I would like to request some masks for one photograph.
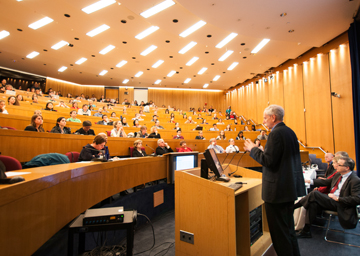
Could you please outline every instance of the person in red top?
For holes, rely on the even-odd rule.
[[[184,139],[184,138],[181,134],[181,129],[180,129],[178,130],[177,131],[177,135],[174,136],[173,139]]]
[[[181,147],[180,147],[178,152],[192,152],[192,149],[186,146],[186,142],[185,141],[181,141],[180,144]]]

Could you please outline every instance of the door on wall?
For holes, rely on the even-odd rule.
[[[106,98],[113,99],[118,99],[119,97],[119,88],[117,87],[111,88],[113,87],[106,87],[105,90],[105,98],[108,99]]]

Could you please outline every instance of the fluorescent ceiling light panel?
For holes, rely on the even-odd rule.
[[[104,70],[99,73],[100,76],[104,76],[108,71],[106,70]]]
[[[69,44],[69,43],[63,40],[57,43],[51,47],[52,49],[57,50],[64,46]]]
[[[119,68],[123,66],[128,62],[124,60],[123,60],[117,64],[117,65],[115,66]]]
[[[233,62],[228,68],[227,70],[232,70],[240,63],[236,62]]]
[[[164,61],[163,60],[159,60],[154,64],[151,66],[154,68],[156,68],[160,66]]]
[[[129,82],[129,79],[124,79],[122,83],[125,84]]]
[[[196,45],[198,43],[191,41],[193,42],[191,42],[179,51],[180,54],[184,54],[185,53]]]
[[[152,52],[153,51],[158,47],[154,45],[151,45],[150,47],[145,50],[141,53],[140,54],[140,55],[145,56]]]
[[[255,53],[254,54],[260,51],[270,40],[271,39],[263,39],[251,52],[251,53]]]
[[[210,84],[204,84],[203,88],[207,88],[209,85]]]
[[[237,33],[232,33],[225,38],[219,43],[214,47],[218,48],[222,48],[224,46],[238,35]]]
[[[159,29],[159,27],[157,26],[152,26],[150,27],[137,35],[134,37],[140,40],[151,34]]]
[[[206,22],[201,20],[202,21],[200,21],[196,23],[192,26],[187,29],[180,34],[179,35],[179,36],[184,37],[188,36],[189,35],[199,29],[206,24]]]
[[[230,50],[227,51],[227,52],[218,59],[218,61],[223,61],[231,55],[234,51]]]
[[[68,68],[65,66],[63,66],[59,69],[57,70],[60,72],[62,72],[66,70]]]
[[[216,75],[213,79],[213,81],[217,81],[220,77],[220,75]]]
[[[171,71],[166,75],[169,77],[171,77],[177,72],[173,70]]]
[[[186,84],[190,82],[191,80],[191,78],[187,78],[184,82]]]
[[[116,0],[101,0],[97,2],[88,6],[82,9],[82,11],[88,14],[90,14],[96,11],[106,7],[114,3],[116,3]]]
[[[201,69],[198,73],[200,75],[204,73],[208,68],[205,67]]]
[[[158,79],[159,80],[156,80],[154,84],[160,84],[162,80]]]
[[[54,20],[48,17],[46,17],[44,18],[39,20],[33,23],[28,26],[29,27],[35,30],[52,22]]]
[[[85,34],[87,35],[91,37],[92,37],[99,34],[100,33],[105,31],[110,28],[108,25],[104,24],[94,29],[87,33]]]
[[[140,77],[143,73],[144,72],[140,71],[136,74],[135,73],[135,77]]]
[[[86,58],[82,57],[84,58],[82,58],[75,62],[75,64],[79,65],[83,63],[88,59]]]
[[[4,30],[0,32],[0,40],[10,35],[10,33],[8,31]]]
[[[190,61],[186,63],[186,66],[190,66],[200,58],[197,57],[193,57]]]
[[[100,54],[104,55],[115,48],[115,46],[111,45],[108,46],[99,52]]]
[[[160,3],[161,4],[156,5],[153,7],[139,14],[145,18],[147,18],[162,11],[175,4],[175,2],[171,0],[166,0]]]
[[[29,54],[26,56],[27,58],[31,59],[37,56],[38,54],[39,56],[39,52],[33,51],[33,52]]]

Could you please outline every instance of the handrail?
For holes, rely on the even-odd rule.
[[[328,152],[324,151],[321,147],[311,147],[305,146],[305,145],[301,143],[302,142],[298,140],[298,143],[306,149],[317,149],[321,150],[324,154]]]

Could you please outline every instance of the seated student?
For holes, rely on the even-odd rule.
[[[54,126],[50,132],[53,133],[70,134],[71,134],[71,129],[68,127],[66,127],[66,121],[64,117],[59,117],[57,120],[56,126]]]
[[[31,124],[26,127],[25,130],[26,131],[44,132],[45,132],[43,128],[43,117],[40,115],[33,115],[31,119]]]
[[[192,152],[192,149],[188,147],[187,146],[185,141],[181,141],[180,143],[180,147],[178,152]]]
[[[199,112],[197,119],[199,119],[203,120],[203,119],[200,113]]]
[[[151,121],[152,122],[156,122],[158,120],[158,116],[157,115],[153,115],[153,117]]]
[[[215,112],[212,118],[212,120],[218,120],[217,114]]]
[[[23,101],[24,101],[23,96],[20,94],[19,93],[16,97],[16,98],[18,102]]]
[[[174,130],[178,130],[182,128],[179,127],[179,123],[178,122],[176,123],[175,124]]]
[[[261,142],[257,137],[254,141],[254,143],[255,143],[257,147],[263,151],[264,149],[262,145],[261,146]]]
[[[35,94],[33,94],[32,97],[32,103],[37,103],[35,104],[39,103],[38,100],[38,96]]]
[[[224,150],[221,146],[217,145],[216,139],[215,138],[211,138],[210,141],[210,145],[208,146],[208,150],[209,149],[213,148],[214,149],[216,153],[223,153],[224,151]]]
[[[112,118],[110,119],[120,119],[116,116],[116,112],[112,112],[110,117]]]
[[[129,123],[128,125],[126,118],[124,116],[121,121],[122,121],[123,128],[124,127],[129,127]]]
[[[200,140],[205,140],[205,137],[203,135],[203,131],[199,131],[199,135],[198,135],[194,138]]]
[[[108,118],[106,114],[105,113],[102,117],[102,120],[98,122],[97,123],[97,124],[106,125],[113,125],[113,121]]]
[[[72,105],[71,109],[75,109],[78,110],[79,109],[78,104],[76,101],[72,103]]]
[[[106,140],[103,136],[99,135],[97,135],[94,139],[92,144],[88,144],[85,146],[83,148],[80,153],[79,160],[80,161],[90,161],[94,158],[98,158],[102,155],[101,154],[100,150],[103,150],[106,142]]]
[[[218,135],[216,138],[216,140],[226,140],[225,132],[224,131],[220,131],[219,137]]]
[[[9,97],[8,98],[8,105],[20,106],[20,105],[18,101],[15,96],[11,96]]]
[[[261,130],[260,133],[261,134],[256,137],[260,140],[267,140],[268,136],[269,135],[267,135],[265,130]]]
[[[236,139],[237,140],[246,140],[246,139],[243,134],[243,131],[240,131],[237,136]]]
[[[60,101],[58,105],[55,107],[69,108],[64,102],[65,101]]]
[[[135,140],[134,143],[134,150],[132,154],[132,157],[142,157],[147,156],[146,152],[142,148],[142,141],[140,140]]]
[[[90,129],[92,125],[93,124],[89,121],[84,121],[83,123],[83,127],[79,129],[74,133],[76,134],[87,135],[91,135],[95,136],[95,134],[94,130]]]
[[[140,117],[141,116],[146,116],[143,112],[143,110],[139,110]]]
[[[235,143],[234,139],[230,139],[229,142],[231,144],[227,147],[225,151],[227,152],[225,153],[232,153],[237,152],[237,153],[239,152],[239,148],[235,145]]]
[[[77,114],[76,110],[72,110],[71,112],[70,110],[70,118],[69,118],[65,121],[72,122],[81,123],[81,120],[76,118]]]
[[[158,146],[156,149],[156,155],[162,155],[166,153],[173,152],[174,152],[171,148],[167,143],[165,143],[163,139],[159,139],[157,142]]]
[[[106,160],[109,160],[111,158],[110,155],[109,150],[107,145],[106,147],[107,141],[108,143],[108,138],[106,133],[99,133],[98,136],[102,136],[105,140],[105,144],[103,149],[104,151],[104,158],[105,156]]]
[[[135,117],[133,118],[131,119],[133,120],[137,120],[142,121],[145,119],[142,119],[139,113],[135,113]]]
[[[88,105],[87,104],[83,104],[82,109],[80,109],[78,110],[78,114],[81,115],[91,116],[91,112],[88,108]]]
[[[148,138],[156,138],[160,139],[161,137],[162,136],[158,133],[157,128],[158,127],[155,126],[151,127],[151,132],[148,136]]]
[[[140,130],[139,132],[135,132],[134,135],[135,138],[147,138],[148,136],[147,132],[146,134],[147,130],[147,127],[146,126],[142,126],[141,125]]]
[[[218,120],[217,124],[220,125],[224,125],[224,123],[221,118],[219,119]]]
[[[234,120],[232,119],[237,119],[237,117],[235,113],[235,112],[232,111],[230,115],[229,114],[229,119]]]
[[[169,122],[170,123],[174,123],[175,124],[176,123],[174,118],[171,118]]]
[[[248,127],[249,126],[245,126],[243,131],[250,131]]]
[[[55,111],[56,113],[56,110],[54,110],[53,105],[53,103],[51,102],[47,102],[46,106],[44,110],[51,111]]]
[[[206,119],[203,119],[200,124],[208,124],[206,121]]]
[[[255,125],[251,125],[251,131],[256,131],[256,129]]]
[[[101,112],[103,112],[103,108],[99,107],[98,110],[99,111],[92,116],[101,117],[102,117],[103,113]]]
[[[6,105],[4,100],[0,100],[0,113],[4,114],[8,114],[8,111],[6,109]]]
[[[138,128],[142,127],[141,126],[138,120],[134,120],[133,123],[133,127]]]
[[[173,139],[184,139],[184,138],[181,134],[181,129],[180,129],[178,130],[177,131],[177,135],[174,136]]]
[[[225,131],[232,131],[231,126],[229,123],[224,130]]]
[[[160,121],[158,119],[155,123],[155,127],[158,129],[163,129],[165,128],[160,125]]]
[[[214,123],[212,128],[210,128],[210,131],[219,131],[218,127],[217,129],[217,125],[218,124]]]
[[[192,118],[190,115],[187,120],[186,119],[185,124],[196,124],[196,122],[192,120]]]
[[[115,121],[114,124],[114,129],[111,130],[111,135],[109,136],[114,137],[122,137],[126,138],[127,136],[122,125],[121,121]]]

